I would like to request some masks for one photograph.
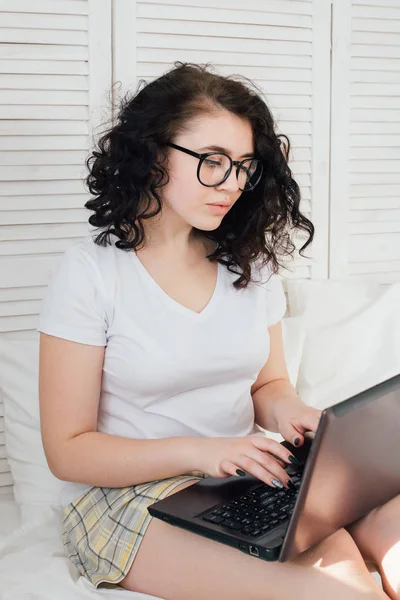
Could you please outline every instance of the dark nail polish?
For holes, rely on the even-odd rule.
[[[294,441],[294,445],[297,446],[298,446],[298,445],[300,442],[300,438],[296,438]]]
[[[237,468],[236,473],[241,476],[245,476],[246,474],[243,470],[239,469],[238,470]]]
[[[297,488],[296,487],[292,481],[291,480],[287,480],[287,484],[290,490],[295,491],[296,491]]]
[[[289,457],[289,461],[293,464],[297,466],[300,466],[300,463],[297,458],[291,455]]]
[[[272,479],[272,481],[271,481],[274,486],[282,489],[283,487],[284,489],[284,485],[281,483],[282,482],[276,479]]]

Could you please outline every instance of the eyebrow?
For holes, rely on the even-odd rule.
[[[199,149],[201,151],[206,150],[210,150],[220,152],[222,152],[226,154],[231,155],[231,151],[227,149],[220,146],[214,145],[208,145],[210,146],[203,147]],[[239,158],[255,157],[255,153],[248,153],[243,155]]]

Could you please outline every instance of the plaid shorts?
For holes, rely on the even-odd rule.
[[[205,475],[198,471],[183,475],[123,488],[115,488],[93,487],[65,507],[62,532],[63,543],[69,559],[77,568],[80,574],[88,579],[96,588],[101,584],[116,584],[125,578],[131,567],[139,547],[152,518],[147,509],[148,506],[170,494],[175,488],[184,482],[204,479]]]

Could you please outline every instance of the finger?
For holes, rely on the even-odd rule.
[[[254,437],[253,441],[253,445],[258,449],[262,451],[267,452],[281,460],[285,463],[290,464],[296,464],[296,459],[292,453],[285,447],[280,443],[275,440],[268,438]],[[299,437],[298,433],[296,437]]]
[[[270,454],[261,451],[256,448],[252,448],[246,455],[236,461],[239,464],[244,466],[244,470],[251,468],[251,461],[258,462],[260,466],[270,473],[274,478],[281,482],[284,487],[288,487],[287,482],[289,478],[287,473],[280,465]]]
[[[280,432],[285,439],[296,447],[301,447],[304,442],[304,435],[305,429],[301,428],[298,425],[297,427],[293,424],[287,421],[281,428]]]
[[[311,431],[315,433],[318,427],[319,423],[322,413],[322,411],[313,409],[308,412],[303,416],[305,417],[301,420],[301,425],[305,431]]]
[[[238,477],[242,475],[237,471],[241,469],[243,473],[244,471],[240,467],[232,462],[227,460],[223,460],[225,461],[222,461],[220,466],[221,470],[223,473],[222,478],[229,476],[236,476]]]
[[[291,480],[284,471],[285,476],[281,479],[280,479],[272,472],[267,469],[263,466],[257,461],[255,461],[248,457],[243,456],[243,459],[237,461],[239,468],[247,472],[255,477],[264,483],[274,488],[288,488],[287,482]]]

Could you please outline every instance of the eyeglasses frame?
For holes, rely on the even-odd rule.
[[[240,167],[243,163],[249,160],[257,160],[260,166],[261,170],[259,177],[255,184],[250,189],[240,191],[251,191],[258,185],[263,173],[263,165],[260,159],[253,157],[246,158],[241,161],[235,161],[226,153],[214,151],[205,153],[198,153],[178,145],[171,142],[167,142],[167,146],[169,146],[199,159],[197,171],[197,179],[204,187],[217,187],[226,181],[231,174],[233,166],[237,167],[236,170],[236,175],[237,181]],[[225,155],[230,161],[230,167],[221,182],[212,185],[204,184],[200,179],[200,170],[203,162],[207,157],[216,154]]]

